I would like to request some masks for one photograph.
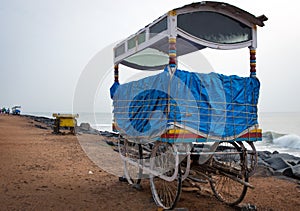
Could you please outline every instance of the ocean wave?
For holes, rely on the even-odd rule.
[[[288,134],[283,134],[272,131],[266,131],[268,132],[264,132],[262,135],[263,140],[268,143],[273,143],[273,140],[281,137],[286,135]]]
[[[293,134],[282,134],[271,131],[268,131],[263,133],[263,142],[270,146],[272,145],[274,146],[293,149],[300,149],[300,136]]]
[[[110,123],[104,123],[100,124],[93,124],[93,126],[112,126],[112,124]]]
[[[276,145],[283,147],[296,149],[300,149],[300,137],[297,135],[291,134],[287,134],[289,135],[286,135],[276,138],[273,140],[273,144]]]
[[[92,127],[100,131],[112,131],[112,124],[107,124],[103,123],[105,124],[95,124],[91,125]]]

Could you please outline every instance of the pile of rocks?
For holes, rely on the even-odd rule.
[[[258,154],[258,166],[257,170],[256,175],[265,176],[270,176],[274,175],[279,176],[281,175],[289,177],[296,179],[300,179],[300,158],[286,153],[277,153],[279,152],[275,151],[272,153],[268,151],[259,151]]]
[[[44,125],[36,124],[35,123],[35,127],[37,127],[41,129],[53,129],[54,121],[55,120],[50,118],[39,116],[25,115],[21,115],[32,120],[36,122],[42,123]],[[45,124],[46,126],[46,127],[44,126]]]

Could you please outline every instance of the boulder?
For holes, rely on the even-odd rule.
[[[89,123],[81,123],[79,127],[76,127],[76,133],[82,133],[89,134],[98,135],[100,134],[99,131],[91,127]]]
[[[259,167],[260,166],[269,166],[269,164],[264,161],[264,160],[259,157],[258,158],[258,163],[257,161]]]
[[[264,160],[267,159],[271,158],[271,152],[267,151],[258,151],[258,157]]]
[[[292,168],[290,167],[286,169],[282,172],[283,175],[289,177],[293,177],[294,179],[295,175]]]
[[[286,153],[278,153],[276,154],[272,154],[271,156],[272,158],[276,157],[280,157],[285,160],[288,161],[292,161],[296,163],[299,161],[300,161],[300,158],[290,154]]]
[[[79,127],[81,130],[89,131],[91,128],[90,124],[88,123],[81,123]]]
[[[262,165],[258,165],[257,167],[254,175],[257,176],[262,177],[266,177],[273,176],[274,174],[274,170],[271,168],[267,166]]]
[[[293,175],[295,178],[300,179],[300,164],[297,165],[292,167],[291,167]]]
[[[281,157],[277,157],[276,155],[276,157],[272,157],[268,159],[265,160],[265,162],[269,164],[269,166],[275,170],[279,170],[289,168],[287,167],[291,167],[292,166]]]

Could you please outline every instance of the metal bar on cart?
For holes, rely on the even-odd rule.
[[[227,155],[232,154],[240,154],[243,152],[184,152],[186,153],[182,152],[178,152],[175,154],[182,155],[213,155],[217,154],[218,155],[222,155],[227,154],[225,155],[229,154]]]
[[[168,177],[164,175],[162,175],[162,172],[159,172],[155,171],[148,167],[143,166],[143,165],[136,162],[132,160],[131,159],[121,155],[122,160],[126,161],[127,162],[136,167],[143,169],[144,172],[145,170],[145,172],[150,174],[151,175],[160,177],[160,178],[169,182],[170,182],[176,179],[177,177],[178,172],[178,168],[175,168],[175,171],[173,175],[171,176],[173,177]],[[174,165],[177,166],[179,165]]]

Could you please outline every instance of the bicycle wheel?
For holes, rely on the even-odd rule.
[[[179,199],[181,191],[181,182],[182,182],[180,166],[178,160],[179,160],[177,152],[176,146],[168,143],[158,142],[153,149],[151,154],[150,167],[151,171],[155,174],[150,174],[150,184],[152,195],[157,205],[165,209],[173,209]]]
[[[247,186],[242,182],[248,182],[248,177],[245,168],[245,155],[243,152],[242,148],[238,146],[235,142],[221,142],[217,148],[215,153],[210,160],[210,164],[214,172],[211,176],[210,184],[213,192],[217,199],[229,205],[236,205],[240,203],[244,198],[246,194],[247,190]]]
[[[119,142],[119,152],[121,156],[124,161],[124,173],[127,180],[129,184],[135,185],[136,184],[140,184],[143,173],[142,165],[143,163],[143,157],[142,148],[141,144],[135,143],[136,142],[131,142],[126,139],[124,139],[123,144]]]

